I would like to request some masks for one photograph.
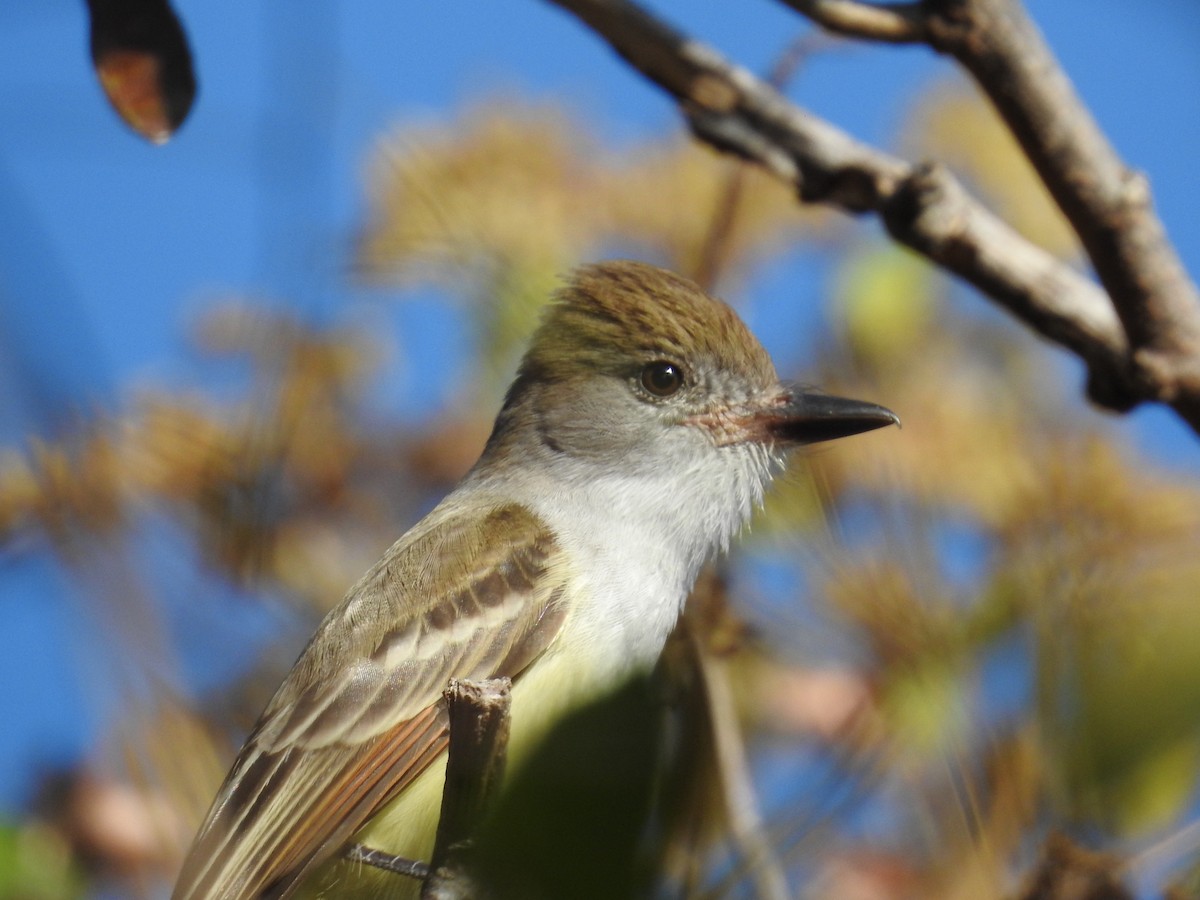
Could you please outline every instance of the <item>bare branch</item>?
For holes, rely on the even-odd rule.
[[[426,864],[357,843],[348,844],[342,855],[348,860],[423,882],[420,895],[423,900],[463,900],[482,897],[484,893],[472,880],[464,862],[472,834],[495,799],[504,775],[510,726],[511,680],[505,677],[476,682],[453,679],[443,694],[448,712],[450,736],[441,811],[431,862]]]
[[[916,43],[925,41],[925,14],[921,2],[886,4],[862,2],[858,0],[781,0],[830,32],[845,36],[890,43]]]
[[[892,43],[922,41],[956,59],[973,76],[1007,124],[1077,234],[1113,304],[1129,342],[1127,377],[1131,385],[1115,394],[1093,375],[1092,395],[1101,403],[1120,409],[1142,399],[1156,399],[1173,406],[1195,428],[1200,420],[1200,297],[1153,210],[1148,182],[1123,163],[1077,94],[1037,28],[1017,0],[926,0],[920,3],[880,5],[850,0],[781,0],[833,33]]]
[[[694,133],[715,148],[760,165],[793,185],[803,201],[827,203],[852,213],[876,212],[898,240],[970,282],[1039,333],[1076,353],[1089,367],[1089,393],[1098,404],[1123,411],[1144,399],[1162,399],[1164,387],[1135,376],[1123,328],[1106,294],[1090,280],[1020,236],[971,197],[949,173],[936,167],[918,167],[857,141],[834,126],[794,106],[762,80],[723,59],[714,49],[688,39],[629,0],[552,0],[587,23],[630,64],[676,98]],[[1194,428],[1200,430],[1200,392],[1174,395],[1169,401]]]
[[[441,811],[428,877],[421,894],[422,900],[442,900],[480,896],[480,890],[473,884],[464,862],[465,851],[475,830],[496,798],[505,771],[510,726],[511,682],[507,677],[476,682],[453,679],[444,693],[449,717],[449,745]]]
[[[926,0],[929,44],[953,56],[970,72],[998,110],[1077,233],[1122,320],[1132,348],[1132,361],[1147,393],[1167,403],[1186,402],[1194,409],[1200,385],[1200,295],[1171,245],[1152,205],[1146,177],[1127,168],[1086,108],[1033,22],[1015,0]]]
[[[918,168],[903,183],[895,198],[881,212],[891,236],[979,288],[1015,316],[1051,340],[1076,352],[1088,365],[1088,391],[1093,400],[1107,408],[1124,409],[1132,405],[1127,344],[1118,317],[1102,291],[1047,252],[1021,238],[1005,222],[974,201],[959,182],[943,167],[934,165]]]

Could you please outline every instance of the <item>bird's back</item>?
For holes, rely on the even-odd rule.
[[[263,714],[226,779],[183,866],[172,900],[226,900],[289,896],[315,867],[333,856],[370,817],[413,782],[446,748],[446,722],[440,696],[450,678],[517,677],[554,637],[560,623],[560,550],[542,523],[525,508],[514,504],[458,507],[451,500],[399,541],[330,613]]]

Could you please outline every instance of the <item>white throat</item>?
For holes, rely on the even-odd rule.
[[[503,494],[531,508],[553,530],[572,563],[573,579],[571,622],[563,631],[564,651],[578,643],[611,680],[655,664],[703,564],[727,545],[761,502],[764,490],[778,466],[769,449],[756,445],[721,448],[707,447],[692,459],[652,474],[638,473],[563,458],[537,466],[522,467],[521,474],[504,473]]]

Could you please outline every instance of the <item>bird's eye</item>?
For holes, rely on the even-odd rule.
[[[641,372],[640,381],[643,388],[655,397],[668,397],[678,392],[684,384],[684,377],[682,368],[676,364],[664,360],[660,360],[647,364]]]

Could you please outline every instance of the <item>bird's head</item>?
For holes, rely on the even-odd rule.
[[[834,397],[781,382],[767,353],[730,306],[705,294],[698,286],[674,273],[640,262],[614,261],[580,267],[550,306],[535,335],[508,396],[491,444],[507,444],[516,435],[527,448],[617,467],[628,473],[663,471],[665,467],[686,467],[691,460],[734,448],[777,450],[843,437],[900,422],[893,412],[872,403]]]

